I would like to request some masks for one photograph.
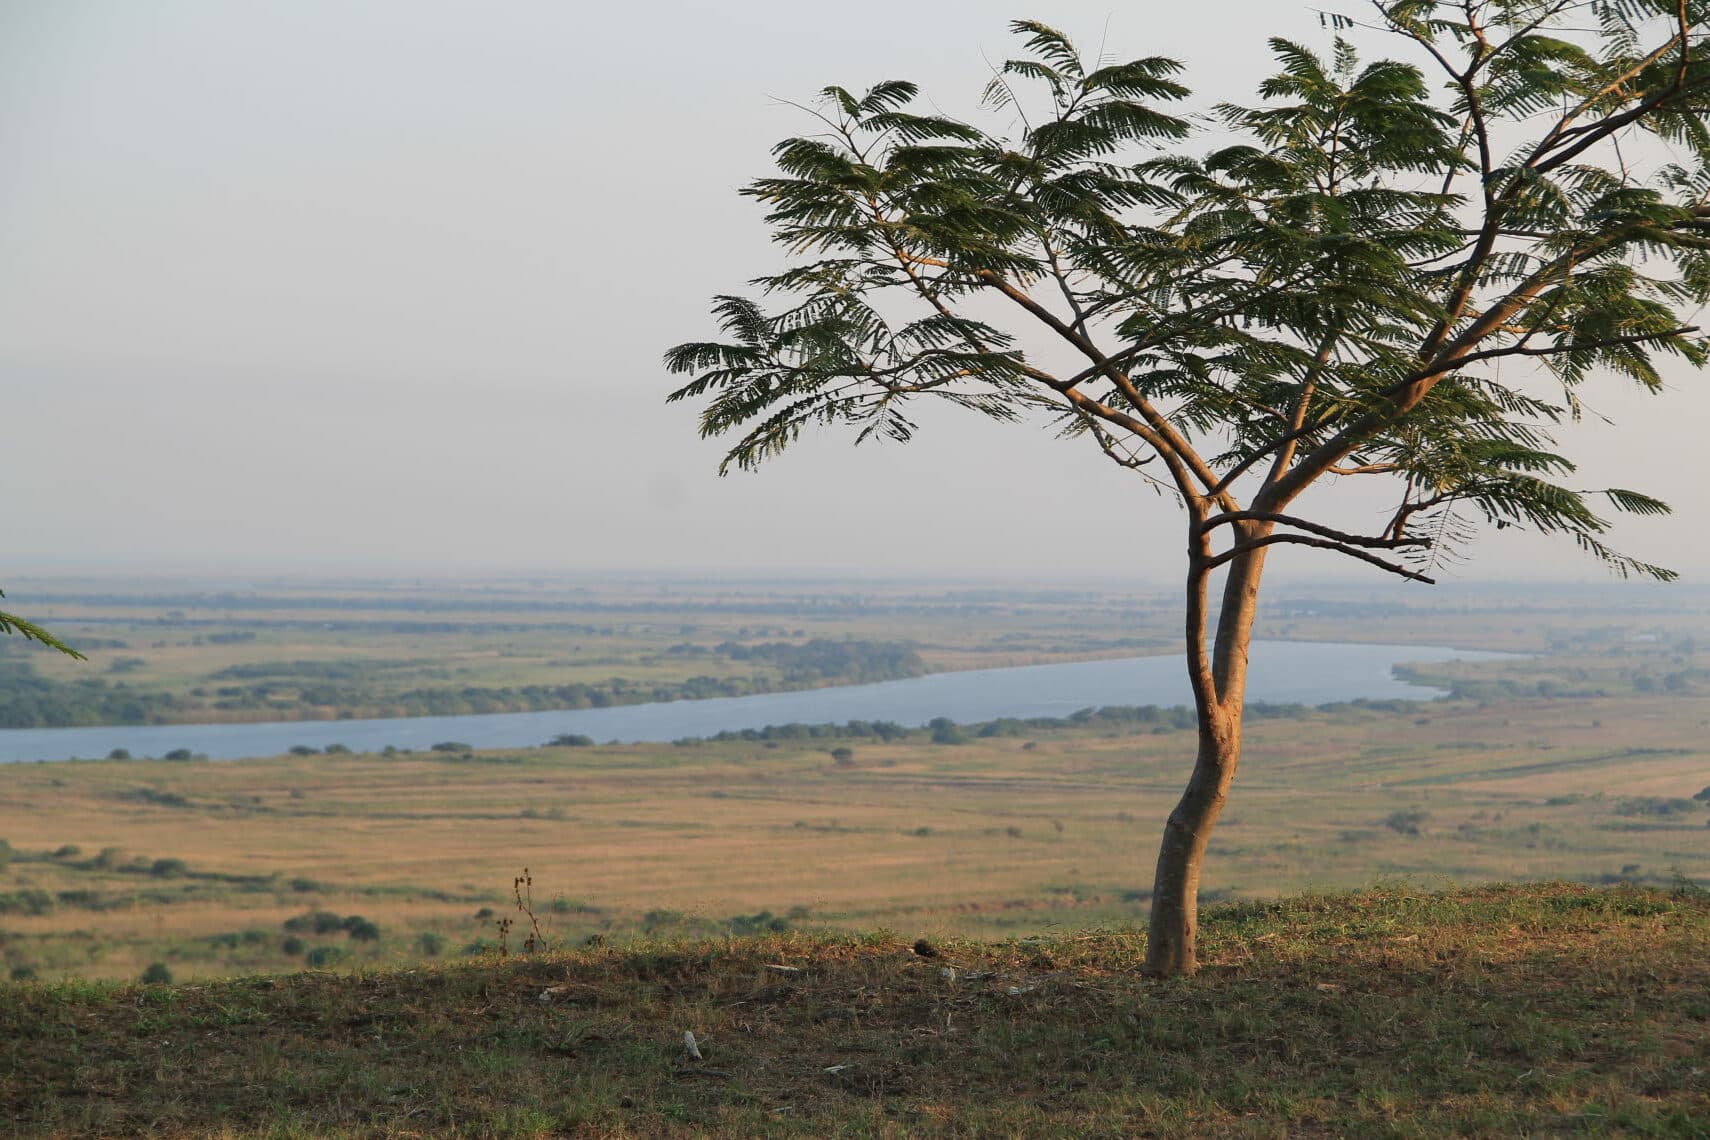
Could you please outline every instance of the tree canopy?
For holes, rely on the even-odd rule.
[[[689,377],[669,398],[702,401],[702,433],[735,437],[723,469],[756,467],[817,426],[852,425],[858,438],[911,439],[917,400],[939,400],[1003,421],[1038,413],[1177,500],[1186,515],[1185,657],[1199,724],[1199,749],[1187,789],[1166,825],[1153,892],[1148,971],[1192,973],[1200,863],[1239,762],[1248,648],[1267,551],[1280,543],[1327,549],[1421,582],[1482,524],[1564,534],[1620,575],[1670,579],[1674,572],[1609,546],[1610,513],[1665,513],[1663,501],[1629,488],[1580,488],[1553,432],[1582,413],[1582,386],[1607,374],[1656,392],[1667,357],[1699,369],[1710,352],[1694,320],[1710,298],[1710,0],[1374,0],[1356,14],[1325,14],[1326,50],[1279,38],[1269,41],[1278,71],[1259,85],[1257,102],[1183,114],[1182,65],[1164,57],[1088,62],[1062,33],[1035,21],[1013,23],[1025,50],[993,75],[981,124],[923,110],[914,83],[823,89],[815,132],[777,145],[777,172],[747,186],[792,263],[755,283],[763,299],[729,295],[714,301],[722,339],[681,344],[665,355],[668,370]],[[1385,481],[1394,498],[1381,524],[1355,534],[1293,507],[1308,487],[1351,476]],[[1355,38],[1398,44],[1405,58],[1361,60]]]

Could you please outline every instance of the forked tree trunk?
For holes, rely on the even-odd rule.
[[[1212,689],[1195,686],[1199,739],[1195,764],[1187,788],[1166,823],[1155,873],[1145,974],[1156,977],[1189,976],[1197,970],[1197,902],[1202,863],[1213,827],[1223,807],[1241,755],[1243,708],[1248,651],[1265,551],[1260,548],[1231,562],[1218,617],[1216,639],[1210,658]],[[1190,669],[1192,639],[1205,637],[1204,620],[1196,621],[1192,594],[1204,584],[1190,580]],[[1265,536],[1270,526],[1238,529],[1236,542]]]

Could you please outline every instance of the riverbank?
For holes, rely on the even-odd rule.
[[[0,762],[106,756],[118,748],[138,757],[175,753],[229,759],[282,755],[296,747],[374,752],[387,748],[420,750],[451,741],[482,748],[533,747],[561,735],[582,735],[601,742],[664,742],[773,725],[887,721],[913,727],[944,717],[962,723],[1000,718],[1061,717],[1086,707],[1183,704],[1192,700],[1181,658],[1160,656],[933,674],[908,680],[721,699],[651,703],[608,708],[468,716],[216,725],[158,725],[0,730]],[[1395,678],[1396,663],[1505,660],[1511,655],[1423,646],[1260,641],[1254,643],[1247,698],[1254,703],[1318,705],[1337,701],[1411,699],[1438,694]]]

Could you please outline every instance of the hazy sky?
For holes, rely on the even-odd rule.
[[[663,349],[709,333],[706,299],[778,264],[755,207],[733,189],[767,170],[770,144],[806,126],[789,106],[826,84],[915,77],[947,112],[971,111],[991,62],[1010,52],[1007,18],[1041,18],[1114,53],[1184,57],[1200,102],[1246,98],[1266,68],[1265,35],[1328,41],[1311,7],[1285,0],[1113,4],[1044,0],[1009,10],[976,0],[878,0],[859,6],[804,0],[651,3],[232,0],[0,0],[0,391],[6,423],[3,574],[58,564],[351,572],[700,567],[1038,574],[1055,569],[1173,581],[1182,545],[1179,515],[1086,448],[1033,430],[930,414],[915,445],[851,447],[843,434],[808,441],[758,475],[715,478],[718,444],[697,439],[693,409],[664,405]],[[1637,553],[1710,578],[1703,426],[1710,420],[1707,380],[1681,370],[1669,397],[1651,401],[1602,383],[1589,402],[1622,426],[1581,432],[1586,486],[1614,482],[1663,493],[1680,511],[1674,522],[1624,526],[1618,539]],[[1567,545],[1489,539],[1462,576],[1600,575]],[[1349,574],[1329,556],[1289,551],[1272,565]]]

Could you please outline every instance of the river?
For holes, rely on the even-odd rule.
[[[1007,717],[1065,716],[1081,708],[1115,705],[1180,705],[1192,701],[1181,657],[1160,656],[944,673],[882,683],[740,697],[590,709],[462,716],[205,725],[135,726],[0,730],[0,762],[97,758],[121,748],[140,758],[184,748],[217,760],[277,756],[300,744],[320,749],[336,743],[361,753],[385,748],[424,749],[437,742],[458,741],[479,748],[534,747],[560,734],[583,734],[600,741],[656,742],[770,725],[889,721],[916,727],[940,716],[964,723]],[[1394,664],[1504,659],[1510,654],[1418,646],[1262,641],[1253,644],[1247,698],[1252,702],[1321,704],[1358,699],[1431,698],[1440,693],[1396,679]]]

